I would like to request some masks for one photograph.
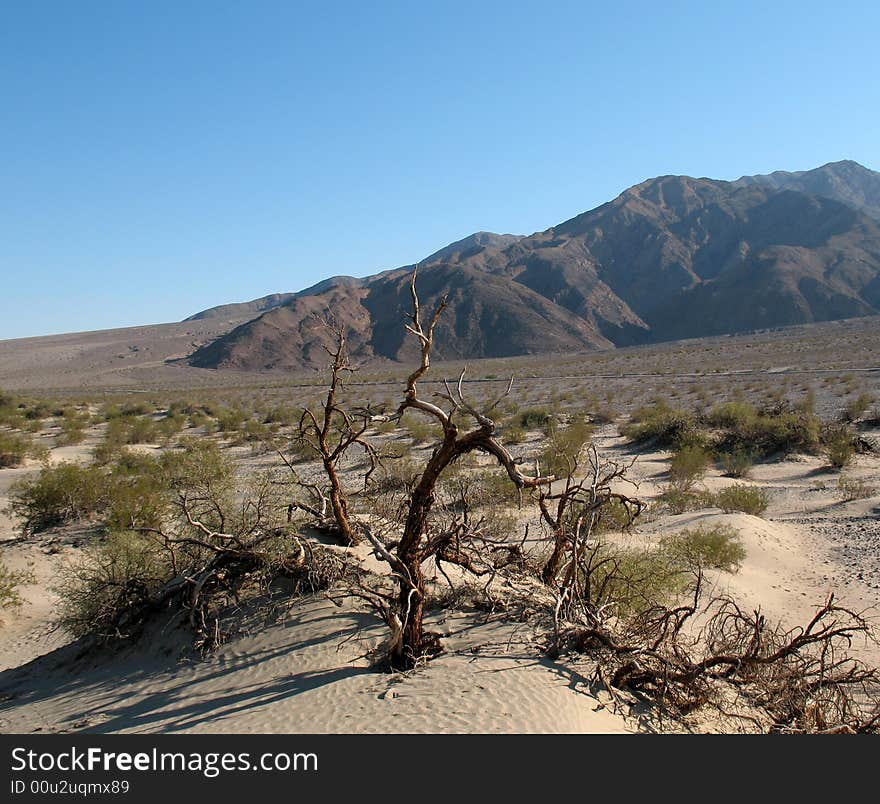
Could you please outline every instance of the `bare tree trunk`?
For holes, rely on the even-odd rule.
[[[347,503],[333,462],[325,458],[323,463],[330,487],[330,492],[329,496],[334,518],[341,537],[347,544],[356,545],[363,539],[352,526],[348,517]]]
[[[554,535],[554,546],[551,555],[545,563],[542,569],[541,577],[543,582],[548,585],[552,585],[556,578],[561,567],[567,544],[564,534],[557,531]]]

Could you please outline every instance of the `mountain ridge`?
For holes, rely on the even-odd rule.
[[[880,174],[845,160],[807,171],[749,176],[732,181],[669,175],[648,179],[623,191],[614,199],[533,235],[525,236],[477,232],[436,251],[419,263],[419,291],[427,305],[447,293],[450,305],[438,328],[438,357],[474,358],[607,348],[876,314],[880,308],[880,216]],[[330,277],[272,306],[191,354],[190,361],[196,367],[252,370],[306,367],[322,360],[329,333],[314,318],[329,308],[346,328],[354,358],[405,359],[409,347],[401,324],[409,303],[407,284],[412,264],[362,278]]]

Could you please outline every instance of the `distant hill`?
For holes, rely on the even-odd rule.
[[[252,318],[265,311],[281,305],[293,298],[297,294],[291,293],[275,293],[247,302],[226,304],[217,306],[204,310],[186,318],[184,322],[204,320],[213,318],[228,320],[233,319]]]
[[[426,305],[448,293],[450,306],[438,329],[437,356],[471,358],[583,350],[720,334],[876,314],[880,305],[880,175],[853,162],[838,162],[808,172],[746,177],[733,182],[677,176],[662,176],[634,186],[609,202],[528,238],[480,232],[442,248],[420,263],[419,288]],[[303,291],[195,351],[190,359],[195,367],[248,369],[296,368],[324,362],[327,332],[314,316],[329,308],[347,328],[354,357],[402,359],[412,346],[404,339],[403,314],[409,307],[407,284],[412,265],[362,279],[336,277]]]

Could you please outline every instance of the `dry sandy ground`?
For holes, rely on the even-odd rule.
[[[5,559],[14,566],[33,566],[38,583],[25,589],[27,605],[0,627],[0,732],[65,731],[124,732],[531,732],[602,733],[651,731],[657,726],[645,713],[613,714],[606,693],[596,689],[570,665],[544,660],[528,627],[474,614],[446,614],[433,625],[446,636],[446,653],[425,667],[406,675],[388,676],[369,671],[367,655],[384,637],[384,629],[371,614],[318,597],[300,601],[268,625],[259,611],[244,616],[245,632],[205,659],[191,655],[179,630],[159,622],[147,639],[120,649],[86,652],[57,632],[49,633],[53,599],[49,589],[60,562],[75,552],[82,533],[73,529],[36,541],[15,541],[11,522],[1,519],[0,534],[6,541]],[[798,458],[757,466],[752,479],[772,492],[772,504],[763,518],[710,510],[660,518],[643,527],[641,539],[702,522],[728,522],[741,532],[748,554],[740,573],[719,575],[716,581],[745,602],[791,624],[806,620],[832,590],[850,607],[876,610],[880,601],[880,496],[844,504],[835,495],[837,475],[826,471],[818,458]],[[652,497],[664,481],[668,464],[665,453],[644,454],[632,468],[642,497]],[[880,487],[880,458],[861,456],[848,474]],[[599,441],[603,451],[623,456],[626,448],[607,430]],[[0,504],[11,481],[31,468],[0,471]],[[705,481],[709,489],[735,482],[712,471]],[[875,648],[858,644],[857,649],[868,660],[880,661]]]

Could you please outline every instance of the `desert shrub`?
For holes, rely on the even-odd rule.
[[[59,446],[71,446],[79,444],[85,439],[85,428],[88,423],[88,417],[81,414],[68,408],[65,412],[59,423],[61,431],[55,442]]]
[[[605,424],[613,424],[617,419],[619,414],[615,408],[606,403],[590,410],[589,414],[589,419],[592,423],[600,425]]]
[[[849,428],[845,426],[830,428],[826,431],[823,438],[824,444],[824,452],[831,466],[839,470],[851,464],[855,456],[856,448],[855,436]]]
[[[138,417],[145,416],[153,412],[153,407],[143,400],[126,401],[120,408],[120,415],[127,417]]]
[[[716,498],[708,491],[695,491],[691,489],[683,489],[672,486],[666,486],[657,497],[658,504],[673,514],[679,514],[714,507]]]
[[[34,477],[22,479],[11,488],[9,510],[22,521],[24,533],[33,533],[68,522],[95,516],[106,508],[107,492],[105,473],[98,467],[83,467],[69,463],[60,463],[55,465],[45,465]]]
[[[168,443],[186,427],[187,420],[184,415],[177,413],[170,413],[154,424],[155,431],[159,439],[164,443]]]
[[[111,533],[101,543],[87,546],[79,558],[62,570],[55,590],[60,599],[57,623],[78,638],[92,633],[102,637],[128,636],[127,628],[138,625],[143,610],[173,574],[169,554],[162,550],[155,539],[130,532]],[[126,612],[131,612],[135,619],[125,618]]]
[[[543,472],[553,474],[562,477],[574,472],[577,466],[580,453],[593,434],[593,426],[583,418],[575,418],[567,426],[560,428],[551,425],[547,444],[540,457],[540,465]]]
[[[612,607],[620,616],[626,616],[671,602],[685,589],[690,575],[664,550],[634,549],[600,543],[592,552],[584,568],[583,589],[583,598],[593,608]]]
[[[858,397],[847,402],[844,408],[843,415],[844,421],[851,422],[855,422],[862,418],[868,411],[874,401],[874,397],[870,394],[866,393],[861,393]]]
[[[659,446],[679,448],[700,442],[696,418],[687,411],[672,408],[665,400],[659,399],[634,411],[627,423],[621,427],[621,434],[630,441],[635,443],[653,440]]]
[[[52,408],[47,402],[41,401],[34,401],[29,403],[25,403],[23,409],[23,414],[26,419],[34,421],[40,421],[48,417],[52,414]]]
[[[520,426],[526,430],[531,430],[543,428],[550,424],[554,420],[553,413],[543,408],[530,408],[521,412],[519,416]]]
[[[717,452],[750,452],[764,456],[779,452],[803,452],[815,454],[820,446],[820,421],[812,411],[805,408],[793,409],[783,404],[760,412],[747,402],[730,402],[716,407],[710,413],[707,420],[709,425],[721,429],[714,446]]]
[[[481,471],[470,477],[469,499],[473,505],[486,506],[515,505],[520,501],[520,492],[503,471],[489,469]],[[449,476],[453,483],[458,483],[453,472]]]
[[[735,572],[747,555],[738,532],[730,526],[722,524],[711,526],[701,525],[693,529],[685,529],[663,540],[662,547],[673,561],[678,561],[689,567],[702,567]]]
[[[688,445],[680,448],[672,454],[670,466],[670,484],[682,490],[688,490],[692,488],[696,481],[704,475],[710,459],[708,454],[702,447]]]
[[[214,507],[229,500],[234,487],[234,466],[229,458],[214,441],[189,438],[182,441],[181,449],[163,454],[160,459],[162,477],[166,487],[173,491],[184,489],[196,496],[215,499],[216,503]]]
[[[631,515],[630,510],[618,499],[612,498],[599,508],[593,527],[593,532],[597,533],[610,532],[618,532],[626,530],[634,524],[635,520]]]
[[[769,503],[769,494],[761,487],[736,484],[723,489],[714,495],[715,504],[726,513],[739,512],[760,516],[765,511]]]
[[[102,518],[109,529],[116,532],[139,527],[160,527],[168,507],[167,494],[168,490],[161,461],[151,456],[138,454],[123,449],[116,457],[107,478],[107,501]]]
[[[30,570],[12,570],[0,557],[0,613],[4,610],[17,609],[22,605],[23,601],[19,591],[20,586],[37,582],[34,575]]]
[[[437,436],[437,430],[431,421],[412,415],[406,415],[400,422],[401,425],[412,439],[416,443],[428,440],[436,440]]]
[[[266,410],[263,417],[264,424],[276,424],[287,427],[295,425],[299,420],[299,414],[292,406],[276,405]]]
[[[750,451],[742,449],[738,449],[733,452],[727,452],[719,454],[719,461],[726,476],[736,478],[746,478],[750,474],[755,462],[754,454]]]
[[[10,468],[20,466],[31,453],[32,449],[32,444],[30,439],[20,434],[7,432],[0,432],[0,468]]]
[[[22,429],[26,426],[27,420],[18,406],[17,401],[12,395],[0,390],[0,426],[6,426],[15,429]]]
[[[227,435],[241,430],[247,417],[244,412],[239,408],[225,408],[218,411],[216,418],[219,431]]]
[[[840,498],[846,502],[873,497],[877,494],[877,488],[860,479],[841,476],[838,481],[837,488],[837,493]]]
[[[156,423],[150,418],[132,417],[129,422],[125,439],[126,444],[131,444],[154,443],[157,439],[157,430]]]
[[[110,402],[102,404],[95,418],[99,421],[109,422],[122,416],[122,409],[118,404]]]
[[[370,487],[373,493],[387,493],[409,489],[422,471],[423,466],[404,453],[403,457],[384,460],[377,471],[371,477]]]
[[[526,439],[526,431],[518,422],[518,418],[503,424],[500,429],[502,437],[505,443],[515,445],[523,443]]]

